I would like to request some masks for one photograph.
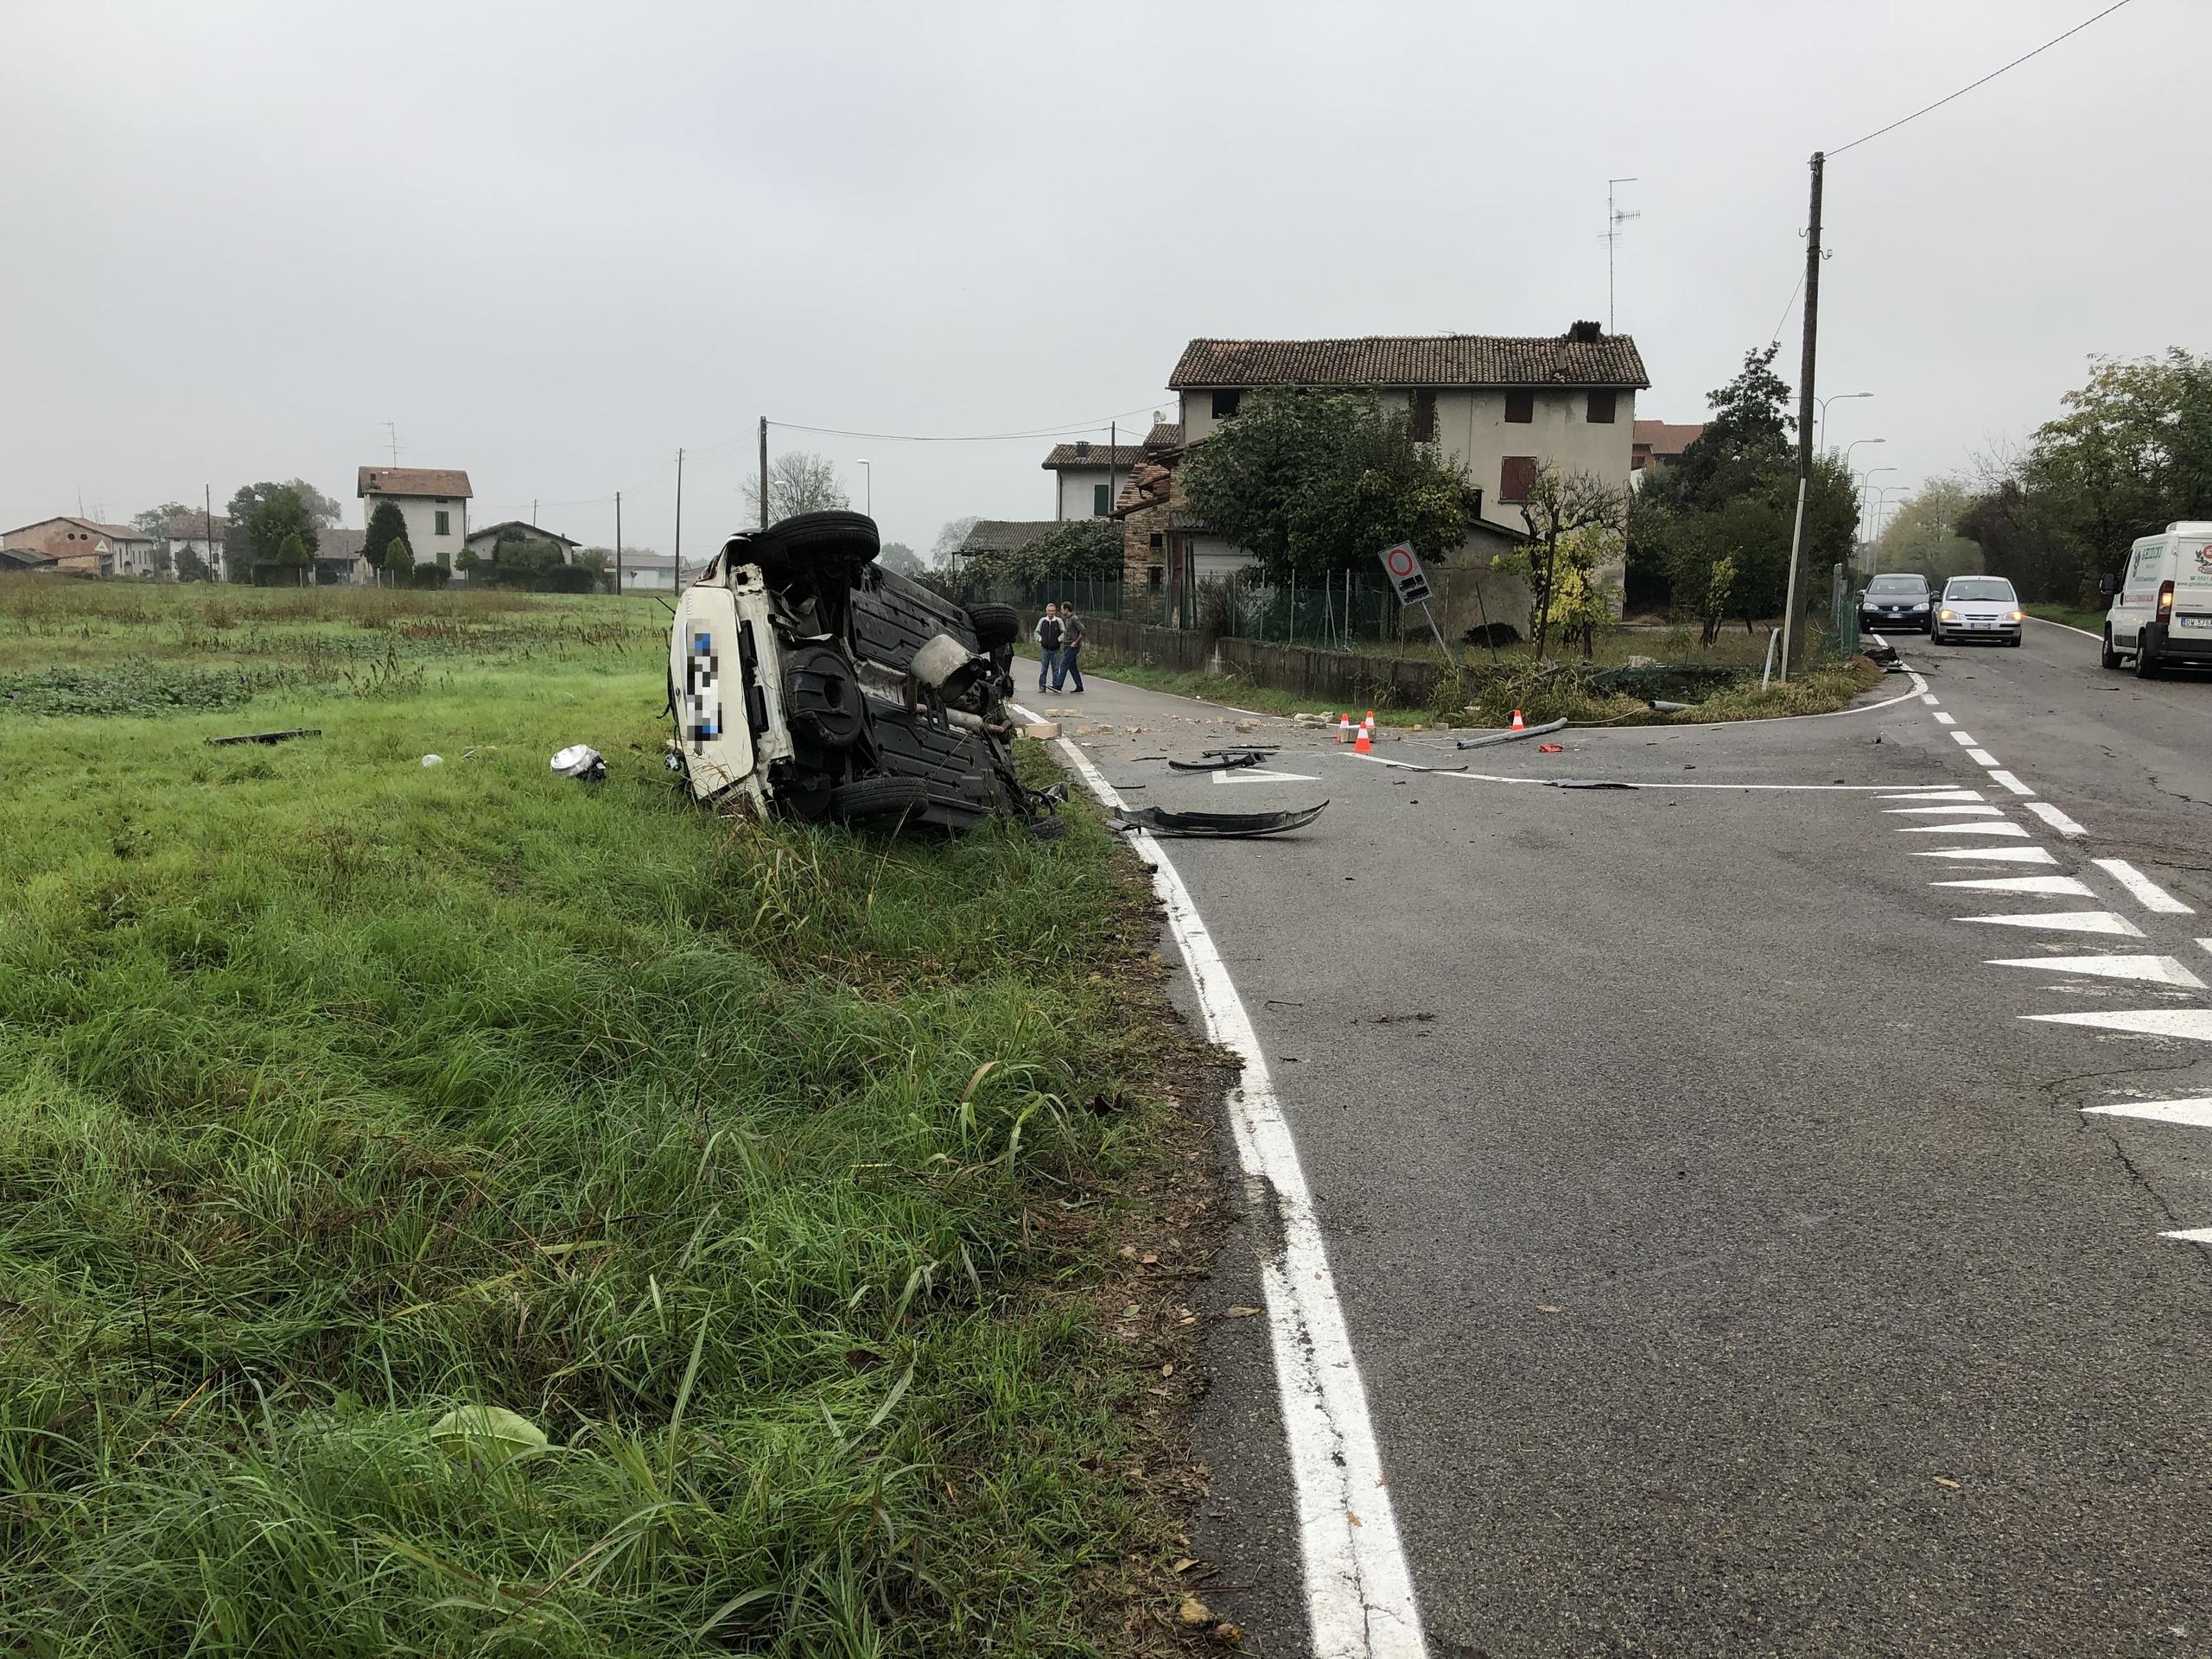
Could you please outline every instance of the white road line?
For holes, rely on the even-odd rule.
[[[1977,747],[1967,749],[1968,758],[1993,772],[1999,766],[1995,757],[1985,749]]]
[[[2148,910],[2158,913],[2186,915],[2194,913],[2191,907],[2177,900],[2127,861],[2117,859],[2097,859],[2091,861],[2111,875]]]
[[[2040,931],[2088,933],[2133,938],[2142,937],[2141,931],[2131,921],[2115,912],[2106,911],[2082,911],[2018,915],[1985,915],[1954,918],[1960,922],[2027,928]]]
[[[2160,1236],[2178,1241],[2202,1244],[2212,1244],[2212,1228],[2199,1229],[2162,1232]]]
[[[1946,712],[1939,711],[1933,716],[1937,722],[1947,727],[1956,726],[1955,717]]]
[[[1981,791],[1972,788],[1946,788],[1883,794],[1877,798],[1886,800],[1977,802],[1983,798]]]
[[[1970,734],[1961,729],[1953,729],[1950,734],[1954,740],[1962,747],[1970,747],[1975,745],[1976,740]]]
[[[1154,837],[1137,831],[1130,841],[1154,870],[1154,883],[1196,992],[1208,1037],[1239,1053],[1243,1074],[1227,1104],[1251,1210],[1274,1216],[1281,1231],[1280,1256],[1262,1262],[1264,1293],[1298,1503],[1312,1650],[1321,1659],[1424,1659],[1427,1646],[1367,1402],[1310,1192],[1254,1028],[1221,955],[1179,874]],[[1125,803],[1076,744],[1064,738],[1058,745],[1098,800],[1111,810]]]
[[[2086,836],[2086,830],[2078,822],[2053,804],[2039,800],[2030,800],[2024,804],[2026,810],[2040,818],[2064,836],[2078,838]]]
[[[2064,1014],[2018,1016],[2031,1021],[2106,1028],[2127,1033],[2212,1042],[2212,1008],[2166,1008],[2088,1011]]]
[[[1875,793],[1890,786],[1876,785],[1691,782],[1641,783],[1623,781],[1620,788],[1645,791],[1693,790],[1752,791],[1853,792]],[[1433,766],[1394,760],[1377,754],[1363,754],[1340,750],[1339,758],[1430,773],[1447,781],[1551,786],[1555,780],[1547,777],[1489,774],[1469,772],[1440,771]]]
[[[1257,784],[1319,781],[1318,775],[1270,771],[1255,768],[1239,768],[1227,771],[1216,771],[1211,775],[1216,784]]]
[[[2094,891],[2079,878],[2069,875],[2035,875],[1930,882],[1932,887],[1979,891],[2094,898]]]
[[[1972,817],[1987,818],[2002,817],[2001,809],[1986,804],[1940,804],[1925,806],[1884,809],[1885,815],[1908,816]]]
[[[2022,825],[2001,819],[1993,822],[1986,821],[1952,822],[1893,827],[1893,833],[1970,836],[1974,835],[2025,839],[2029,833]]]
[[[2039,846],[2030,845],[2016,847],[1985,846],[1944,849],[1917,852],[1916,856],[1993,862],[2008,862],[2055,865],[2057,861],[2049,849]]]
[[[2084,1115],[2133,1117],[2190,1127],[2212,1128],[2212,1097],[2195,1097],[2160,1101],[2132,1101],[2080,1109]]]
[[[1992,768],[1989,774],[1993,780],[2012,794],[2022,797],[2031,797],[2037,792],[2024,783],[2011,771],[1999,768]]]
[[[2136,955],[2094,955],[1988,960],[1984,965],[2007,966],[2108,978],[2139,981],[2198,990],[2204,989],[2203,982],[2171,956],[2139,954]]]
[[[1932,693],[1922,692],[1921,698],[1924,704],[1929,707],[1935,707],[1938,705],[1938,698]]]
[[[2031,615],[2029,619],[2046,626],[2056,627],[2097,641],[2101,646],[2102,638],[2101,634],[2047,619]]]

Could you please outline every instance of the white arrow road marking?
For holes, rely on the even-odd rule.
[[[1154,872],[1154,886],[1182,955],[1208,1038],[1236,1052],[1243,1069],[1226,1105],[1250,1211],[1274,1216],[1281,1234],[1261,1268],[1294,1489],[1312,1652],[1319,1659],[1427,1659],[1425,1637],[1361,1377],[1310,1191],[1254,1027],[1225,963],[1178,870],[1155,837],[1140,830],[1129,841]],[[1126,803],[1071,739],[1058,745],[1096,798],[1110,809]]]
[[[2133,1101],[2080,1109],[2086,1115],[2126,1116],[2192,1127],[2212,1128],[2212,1097],[2196,1097],[2162,1101]]]
[[[1978,835],[2024,839],[2029,834],[2023,826],[2006,821],[1989,822],[1975,821],[1894,827],[1894,832],[1944,835]]]
[[[2055,865],[2057,861],[2049,849],[2037,846],[2006,847],[1989,847],[1986,846],[1943,849],[1920,852],[1915,855],[1934,858],[1946,858],[1990,862],[1996,861]]]
[[[1962,922],[2031,928],[2044,931],[2075,932],[2136,938],[2142,937],[2141,931],[2126,918],[2107,910],[2020,915],[1989,915],[1955,918]]]
[[[2042,969],[2107,978],[2134,980],[2196,989],[2204,989],[2203,982],[2171,956],[2139,955],[2091,955],[2088,956],[1990,960],[1986,964]]]
[[[2023,797],[2032,797],[2037,791],[2025,785],[2010,771],[1999,768],[1993,768],[1990,772],[1992,779],[2013,795]]]
[[[2112,876],[2147,909],[2160,913],[2185,915],[2195,913],[2190,907],[2174,898],[2126,861],[2116,859],[2097,859],[2091,861]]]
[[[1880,794],[1877,799],[1886,800],[1977,802],[1983,799],[1980,790],[1970,788],[1955,788]]]
[[[2066,875],[2042,875],[1939,881],[1929,884],[1934,887],[1993,892],[2094,898],[2094,889],[2076,877]]]
[[[2161,1236],[2183,1242],[2204,1244],[2212,1244],[2212,1228],[2162,1232]]]
[[[2019,1016],[2032,1021],[2101,1027],[2134,1033],[2179,1038],[2212,1042],[2212,1008],[2156,1008],[2134,1010],[2113,1010]]]
[[[1295,781],[1319,781],[1318,775],[1300,774],[1251,768],[1244,768],[1214,772],[1215,782],[1222,784],[1268,783],[1283,783]]]
[[[1885,814],[1897,816],[1937,816],[2000,817],[2002,813],[1999,808],[1984,804],[1948,804],[1885,809]]]
[[[2082,837],[2087,834],[2084,827],[2057,807],[2044,801],[2036,800],[2024,803],[2025,809],[2067,837]]]

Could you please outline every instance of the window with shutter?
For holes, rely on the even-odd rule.
[[[1412,395],[1412,435],[1414,441],[1421,442],[1434,442],[1436,436],[1436,392],[1433,390],[1416,390]]]
[[[1514,423],[1532,423],[1534,416],[1534,391],[1529,389],[1507,390],[1504,404],[1504,421]]]
[[[1234,416],[1238,411],[1241,402],[1242,391],[1214,391],[1211,398],[1211,413],[1214,419],[1223,420]]]
[[[1533,491],[1538,461],[1534,456],[1508,456],[1502,459],[1499,498],[1501,504],[1524,502]]]
[[[1111,505],[1109,497],[1109,486],[1102,483],[1094,486],[1093,516],[1104,517],[1109,513]]]
[[[1616,417],[1618,391],[1611,390],[1592,390],[1588,393],[1587,420],[1590,423],[1614,423]]]

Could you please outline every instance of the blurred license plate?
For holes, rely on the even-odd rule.
[[[2212,616],[2199,616],[2183,615],[2176,619],[2179,626],[2185,628],[2198,629],[2212,629]]]

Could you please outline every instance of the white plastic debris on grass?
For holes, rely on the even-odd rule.
[[[606,775],[606,763],[600,753],[586,745],[578,744],[566,747],[551,756],[550,768],[558,774],[587,781],[602,780]]]
[[[443,764],[442,757],[435,753],[429,753],[422,757],[421,765],[425,769],[435,767]]]
[[[456,1459],[475,1456],[490,1464],[499,1465],[521,1453],[543,1450],[549,1443],[547,1435],[531,1421],[508,1409],[482,1405],[464,1405],[449,1411],[428,1428],[427,1438]]]

